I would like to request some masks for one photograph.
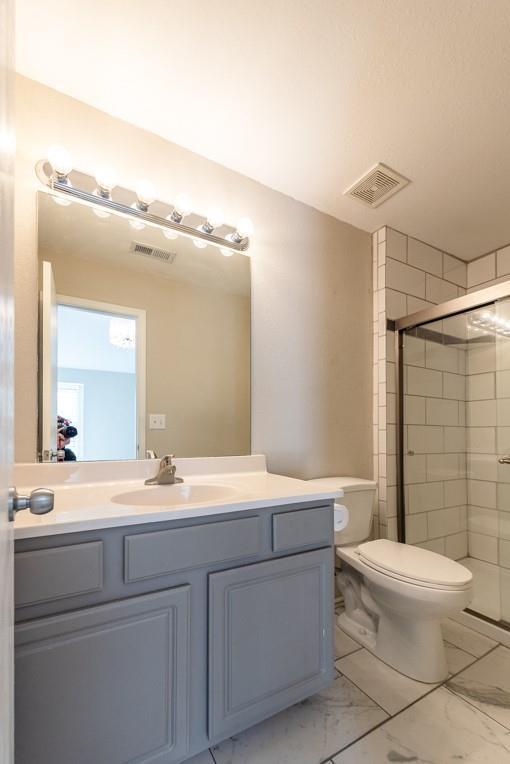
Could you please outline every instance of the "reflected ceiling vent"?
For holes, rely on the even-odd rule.
[[[372,208],[376,208],[411,182],[403,176],[380,162],[379,163],[373,167],[361,178],[346,190],[343,194],[351,197]]]
[[[177,256],[175,252],[173,252],[148,245],[143,243],[131,241],[130,251],[135,254],[155,259],[172,265]]]

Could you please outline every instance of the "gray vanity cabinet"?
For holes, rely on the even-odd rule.
[[[22,710],[16,721],[16,764],[123,764],[127,762],[160,764],[181,761],[189,750],[190,620],[190,586],[176,588],[29,622],[17,626],[16,669],[16,691]]]
[[[15,600],[16,764],[180,764],[212,745],[323,689],[333,680],[333,502],[307,503],[235,513],[85,531],[16,541]]]
[[[209,622],[209,735],[214,743],[258,722],[321,689],[332,677],[332,662],[331,629],[324,627],[332,613],[331,550],[322,550],[291,556],[212,574],[209,578],[210,617]]]

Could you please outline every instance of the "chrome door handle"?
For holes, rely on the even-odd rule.
[[[498,459],[498,462],[501,464],[510,464],[510,455],[508,455]]]
[[[19,496],[15,487],[9,488],[8,509],[9,520],[13,521],[17,512],[22,510],[29,509],[31,513],[39,515],[49,513],[54,507],[54,492],[46,488],[39,488],[32,491],[29,496]]]

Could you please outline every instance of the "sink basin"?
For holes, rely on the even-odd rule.
[[[138,490],[122,493],[112,497],[112,502],[125,505],[168,507],[172,506],[211,502],[226,499],[237,493],[237,489],[224,485],[190,484],[183,483],[179,484],[145,487]]]

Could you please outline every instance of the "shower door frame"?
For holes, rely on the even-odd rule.
[[[431,322],[447,318],[494,303],[499,300],[510,298],[510,280],[503,282],[413,313],[394,321],[388,320],[387,329],[395,333],[396,396],[397,403],[396,412],[397,500],[397,521],[398,541],[405,543],[405,503],[404,480],[404,379],[403,337],[405,331]]]

